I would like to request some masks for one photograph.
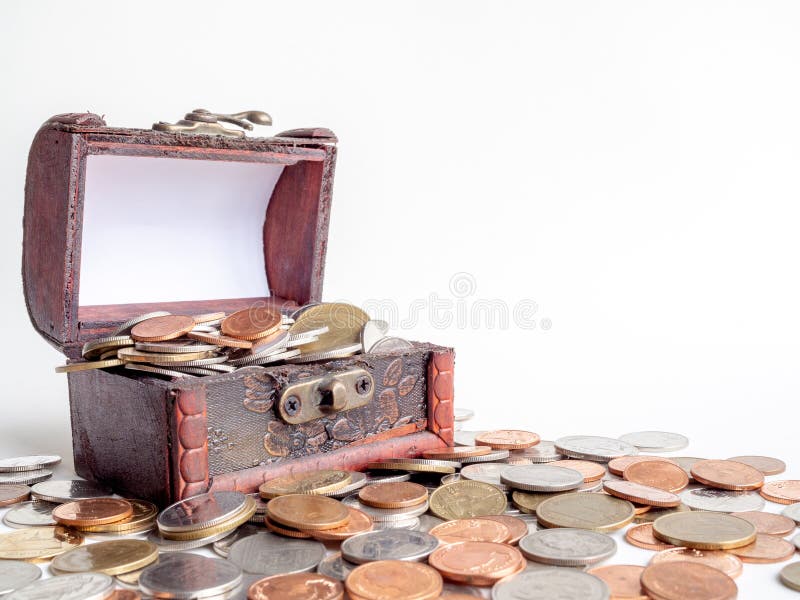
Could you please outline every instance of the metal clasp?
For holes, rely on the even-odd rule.
[[[205,109],[195,109],[185,115],[184,119],[173,124],[161,121],[152,126],[153,130],[170,133],[185,133],[228,136],[233,137],[245,137],[245,130],[249,131],[253,130],[253,124],[267,126],[272,125],[272,119],[270,115],[261,111],[247,111],[231,114],[213,113]],[[219,122],[226,122],[242,128],[244,130],[238,130],[225,127]]]
[[[304,380],[289,386],[283,390],[278,407],[278,411],[282,419],[290,424],[300,424],[368,404],[374,396],[374,379],[365,369],[352,369],[345,371],[331,374],[321,377]]]

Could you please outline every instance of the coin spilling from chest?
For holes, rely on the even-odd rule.
[[[346,589],[351,598],[357,598],[363,600],[386,600],[392,598],[412,600],[433,600],[439,598],[443,587],[443,581],[439,572],[430,566],[418,563],[394,560],[383,560],[362,565],[353,570],[347,578],[345,583]]]
[[[321,470],[284,476],[269,480],[259,486],[259,492],[262,498],[269,499],[282,495],[297,494],[324,494],[336,491],[348,485],[352,480],[352,475],[349,471],[335,470]]]
[[[192,330],[195,325],[194,319],[189,316],[175,315],[166,315],[149,318],[138,323],[131,328],[130,335],[133,340],[143,342],[153,342],[170,340],[178,338]]]

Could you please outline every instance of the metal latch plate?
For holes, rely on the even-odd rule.
[[[330,374],[320,377],[306,379],[291,385],[283,390],[278,407],[279,416],[288,424],[300,424],[366,405],[374,398],[374,380],[368,371],[359,368]]]

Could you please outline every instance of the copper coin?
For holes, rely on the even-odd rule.
[[[664,562],[648,566],[642,574],[641,583],[643,588],[647,594],[659,600],[685,600],[689,598],[693,600],[734,600],[737,595],[738,589],[733,579],[721,571],[707,565],[682,561],[684,562]]]
[[[253,345],[251,341],[239,339],[219,334],[192,331],[186,334],[189,338],[193,340],[224,347],[247,349],[251,349]]]
[[[680,497],[676,494],[659,488],[641,484],[630,481],[620,481],[611,480],[603,482],[603,490],[613,496],[636,503],[659,507],[671,507],[678,506],[681,502]]]
[[[627,542],[635,546],[648,550],[654,550],[658,551],[673,548],[676,546],[657,539],[653,533],[653,527],[652,523],[643,523],[635,526],[628,529],[625,534],[625,538]]]
[[[510,538],[510,532],[506,526],[498,522],[472,518],[447,521],[436,526],[429,530],[430,534],[435,536],[443,543],[453,543],[467,541],[476,541],[504,543]]]
[[[277,497],[269,501],[267,505],[267,513],[272,520],[279,524],[302,530],[325,530],[344,526],[349,522],[350,514],[346,506],[334,499],[322,496],[298,494]]]
[[[689,482],[688,476],[682,468],[670,462],[662,461],[640,461],[629,465],[623,472],[623,478],[629,481],[657,488],[671,492],[677,492],[685,488]]]
[[[796,524],[794,520],[785,516],[779,514],[756,511],[747,511],[741,512],[730,513],[734,516],[747,520],[755,526],[757,534],[763,534],[781,537],[787,536],[795,530]]]
[[[446,579],[478,586],[489,586],[503,578],[514,574],[524,569],[527,563],[524,557],[517,548],[502,543],[467,541],[440,546],[428,558],[429,564],[438,570]]]
[[[265,516],[264,520],[266,527],[270,532],[287,537],[298,539],[309,539],[312,537],[310,532],[300,530],[295,528],[282,525],[270,519],[269,516]]]
[[[743,567],[742,561],[737,557],[727,551],[713,550],[703,550],[680,547],[676,547],[659,552],[652,557],[650,564],[682,562],[690,562],[696,564],[700,564],[714,568],[724,573],[732,578],[736,578],[741,574]]]
[[[488,446],[494,449],[522,449],[532,447],[539,443],[541,437],[537,434],[532,432],[517,430],[496,430],[483,433],[475,437],[475,445]]]
[[[614,458],[608,462],[608,468],[609,472],[617,476],[622,476],[625,468],[636,462],[658,461],[673,462],[669,459],[661,457],[653,456],[631,455],[633,456],[625,456]]]
[[[639,504],[633,501],[632,503],[634,507],[635,515],[638,516],[644,514],[648,512],[654,508],[650,505],[644,504]]]
[[[130,335],[135,341],[148,342],[164,341],[178,338],[191,331],[195,324],[194,320],[191,316],[171,315],[165,315],[148,319],[139,323],[132,328]]]
[[[438,448],[430,449],[423,452],[423,457],[427,459],[442,460],[456,460],[460,458],[483,456],[490,453],[492,450],[490,446],[481,445],[479,446],[461,446]]]
[[[53,511],[52,516],[55,521],[61,524],[71,526],[90,526],[107,524],[123,520],[133,514],[133,507],[130,502],[120,499],[101,497],[74,501],[57,506]]]
[[[282,323],[281,313],[262,306],[255,306],[250,308],[240,310],[228,316],[222,321],[221,328],[223,334],[237,338],[248,340],[254,340],[262,338],[278,331]]]
[[[726,460],[744,463],[755,468],[761,472],[766,476],[777,475],[784,472],[786,468],[785,462],[779,459],[765,456],[749,455],[733,457]]]
[[[632,565],[610,565],[591,568],[588,573],[603,580],[608,586],[611,593],[611,597],[615,600],[649,600],[640,583],[641,575],[645,568],[640,566]]]
[[[362,511],[348,506],[349,516],[349,520],[347,524],[341,527],[319,531],[313,531],[309,532],[313,538],[322,541],[337,541],[346,539],[360,533],[371,531],[374,525],[371,517]]]
[[[800,480],[783,480],[779,481],[773,481],[766,483],[760,491],[761,495],[767,500],[781,504],[792,504],[800,501]]]
[[[516,545],[520,539],[529,533],[528,523],[522,519],[518,517],[510,515],[491,515],[487,516],[474,517],[480,520],[486,520],[495,521],[504,525],[509,530],[509,538],[504,542],[511,545]]]
[[[692,477],[700,483],[716,488],[736,491],[745,490],[753,490],[761,488],[764,483],[764,477],[762,473],[753,467],[743,463],[729,460],[703,460],[695,463],[691,469]]]
[[[443,587],[442,577],[436,569],[422,563],[393,560],[381,560],[361,565],[351,571],[345,582],[346,589],[351,598],[362,600],[433,600],[439,597]]]
[[[27,500],[30,494],[30,487],[26,485],[16,484],[4,484],[0,486],[0,507],[18,503]]]
[[[588,482],[600,480],[606,473],[605,469],[601,464],[584,460],[572,459],[567,459],[549,462],[547,466],[558,466],[575,470],[579,472],[584,478],[584,482]]]
[[[141,600],[141,595],[135,591],[129,590],[125,590],[117,589],[112,592],[110,596],[108,596],[106,600]]]
[[[744,546],[728,550],[728,552],[737,556],[744,562],[751,563],[773,563],[782,562],[793,557],[796,550],[794,544],[779,537],[765,534],[758,534],[754,543]]]
[[[344,596],[344,588],[341,582],[321,574],[311,573],[294,573],[296,574],[277,575],[258,580],[249,587],[247,594],[248,600],[307,600],[312,598],[316,600],[342,600]]]
[[[419,505],[425,502],[428,497],[427,489],[420,484],[409,482],[389,482],[372,484],[362,488],[358,494],[359,500],[366,505],[378,508],[401,508]]]

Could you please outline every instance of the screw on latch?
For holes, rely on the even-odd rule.
[[[360,395],[365,395],[369,393],[372,385],[369,377],[364,376],[357,378],[355,385],[356,392]]]
[[[299,397],[295,395],[291,395],[285,399],[284,404],[284,410],[288,416],[292,416],[296,415],[299,411],[301,406],[301,401]]]

